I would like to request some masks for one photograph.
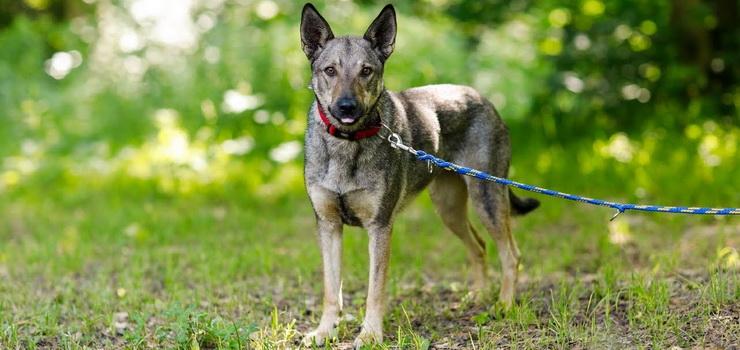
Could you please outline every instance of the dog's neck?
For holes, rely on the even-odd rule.
[[[317,103],[317,108],[319,116],[325,127],[327,133],[335,137],[351,141],[355,141],[375,135],[382,129],[382,116],[380,110],[380,101],[387,91],[383,91],[383,93],[371,110],[369,118],[370,122],[363,128],[358,130],[345,130],[332,124],[331,123],[320,103]],[[373,117],[373,113],[378,116],[375,118]]]
[[[320,118],[326,127],[326,131],[332,136],[353,141],[372,136],[378,133],[382,127],[381,122],[380,114],[378,111],[378,124],[369,126],[361,130],[354,132],[345,132],[336,127],[330,123],[328,117],[324,114],[323,109],[319,106],[317,106]]]

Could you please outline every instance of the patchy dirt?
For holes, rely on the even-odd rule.
[[[608,296],[599,294],[603,287],[594,276],[583,276],[569,285],[531,282],[520,286],[519,305],[526,304],[507,311],[495,306],[492,300],[485,300],[481,303],[465,301],[466,292],[451,284],[440,284],[402,290],[391,298],[387,312],[385,338],[391,344],[408,343],[412,333],[430,341],[431,349],[461,349],[484,348],[508,349],[521,348],[588,349],[740,349],[740,305],[734,299],[725,304],[710,305],[702,294],[707,292],[702,287],[709,283],[708,277],[690,271],[659,281],[647,282],[645,288],[660,282],[669,289],[657,297],[668,296],[666,301],[645,303],[637,299],[651,296],[631,285],[623,285]],[[340,325],[339,341],[332,345],[338,349],[351,349],[351,340],[359,333],[360,321],[355,313],[361,308],[357,305],[350,305],[344,309],[351,317]],[[285,318],[296,318],[296,328],[303,333],[311,330],[321,313],[318,296],[311,296],[303,315],[287,312]],[[345,300],[361,300],[365,291],[352,291],[344,294]],[[728,286],[726,292],[731,294],[739,286]],[[558,320],[566,321],[567,325],[557,325]],[[283,300],[285,306],[292,302]]]
[[[717,272],[711,277],[698,271],[682,271],[650,280],[632,281],[618,280],[611,285],[598,275],[559,276],[557,280],[547,281],[529,279],[519,285],[517,305],[508,311],[494,302],[495,290],[480,302],[468,300],[466,291],[459,282],[435,281],[431,278],[405,283],[394,281],[387,310],[384,337],[390,347],[414,349],[428,341],[430,349],[693,349],[740,349],[740,286],[727,281],[737,281],[737,271]],[[69,347],[70,342],[83,346],[116,349],[135,347],[150,348],[176,347],[191,341],[178,338],[178,327],[193,326],[187,336],[196,339],[202,349],[218,348],[208,331],[224,332],[231,330],[231,320],[237,320],[253,332],[274,327],[272,315],[276,310],[281,344],[266,346],[251,342],[252,348],[290,349],[299,347],[300,333],[309,332],[319,321],[322,296],[315,290],[295,281],[272,281],[259,288],[250,288],[245,297],[235,303],[232,291],[212,290],[213,298],[193,307],[164,305],[162,314],[113,313],[109,324],[101,321],[89,329],[68,334],[37,338],[34,345],[21,341],[29,347],[48,349]],[[357,289],[344,292],[345,310],[336,342],[331,345],[336,349],[349,349],[355,336],[359,334],[365,291]],[[233,344],[234,334],[223,333],[220,337]],[[219,317],[227,321],[214,325],[213,320]],[[249,334],[243,334],[242,341],[249,343]]]

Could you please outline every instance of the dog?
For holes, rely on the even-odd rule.
[[[300,29],[302,49],[310,62],[312,73],[310,85],[316,97],[310,108],[305,136],[305,184],[317,221],[317,237],[322,258],[324,291],[323,312],[318,327],[303,337],[304,344],[321,346],[335,334],[342,308],[341,269],[344,225],[363,226],[369,236],[370,273],[365,315],[360,333],[353,343],[355,347],[382,341],[385,294],[394,219],[404,206],[427,187],[438,214],[447,228],[464,242],[470,260],[474,279],[471,291],[484,291],[487,287],[485,242],[469,221],[467,206],[469,197],[476,213],[497,245],[503,271],[499,299],[509,305],[515,294],[520,254],[511,232],[510,215],[527,213],[540,205],[536,199],[517,197],[505,186],[435,169],[430,171],[427,163],[415,159],[413,154],[394,147],[383,137],[393,131],[405,144],[459,164],[477,169],[499,177],[507,177],[511,153],[508,129],[492,104],[472,87],[452,85],[430,85],[393,93],[385,89],[383,78],[384,66],[394,49],[397,27],[396,14],[393,5],[386,5],[362,37],[350,36],[335,37],[329,25],[312,4],[308,3],[303,8]]]

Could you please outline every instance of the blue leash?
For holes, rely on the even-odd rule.
[[[565,199],[596,205],[608,207],[618,210],[616,214],[611,217],[610,221],[615,219],[618,215],[628,210],[670,213],[714,215],[740,215],[740,208],[720,208],[698,207],[681,207],[648,205],[626,204],[611,202],[574,195],[524,184],[503,178],[496,177],[477,170],[461,166],[451,163],[422,151],[416,150],[403,144],[399,135],[394,133],[387,137],[393,148],[399,148],[408,151],[414,155],[420,160],[426,161],[429,165],[431,172],[431,164],[435,165],[443,169],[463,175],[469,176],[529,191]]]

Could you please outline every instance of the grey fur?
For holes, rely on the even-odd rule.
[[[519,253],[510,230],[509,213],[526,213],[540,205],[535,199],[515,197],[505,186],[447,173],[441,174],[437,167],[430,173],[426,163],[416,160],[410,153],[394,148],[383,138],[374,136],[354,141],[338,138],[327,133],[316,108],[322,108],[333,126],[344,132],[354,132],[378,123],[380,119],[400,136],[405,144],[459,164],[478,169],[499,177],[507,177],[511,150],[508,129],[491,103],[473,88],[455,85],[433,85],[392,92],[385,89],[382,80],[384,64],[394,49],[396,29],[395,11],[391,5],[385,7],[363,37],[350,36],[334,37],[329,25],[311,4],[306,4],[302,13],[301,32],[302,47],[312,66],[311,85],[317,97],[310,109],[305,139],[305,182],[318,222],[317,234],[324,267],[324,310],[319,327],[304,337],[304,342],[321,344],[333,334],[342,307],[341,292],[341,246],[343,225],[363,226],[369,234],[371,262],[366,316],[355,346],[382,340],[382,320],[391,233],[394,218],[405,205],[427,186],[439,214],[446,226],[464,242],[473,266],[475,281],[472,290],[483,291],[486,287],[485,243],[472,226],[467,216],[467,197],[471,198],[475,211],[497,244],[503,269],[500,299],[507,303],[512,301],[515,289]],[[351,101],[353,108],[346,108]]]

